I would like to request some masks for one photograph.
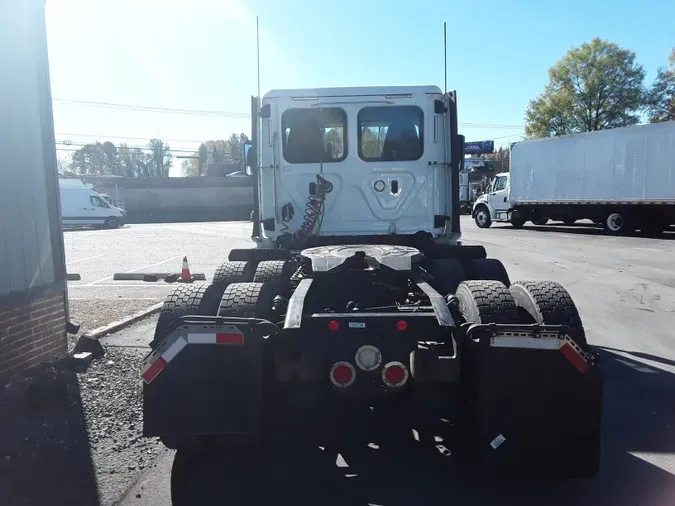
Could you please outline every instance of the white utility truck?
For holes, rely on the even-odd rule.
[[[550,220],[571,224],[580,219],[589,219],[603,226],[606,233],[615,235],[631,233],[638,229],[649,235],[658,235],[675,223],[675,121],[661,123],[635,126],[515,143],[511,149],[510,173],[496,175],[486,193],[475,202],[472,214],[478,227],[487,228],[494,222],[509,222],[517,228],[529,221],[542,226]]]
[[[565,288],[551,281],[511,281],[501,261],[487,258],[484,247],[460,245],[458,176],[463,164],[463,137],[458,133],[456,95],[431,86],[277,90],[252,99],[252,146],[248,151],[248,167],[254,183],[255,209],[252,238],[256,248],[231,250],[209,285],[181,285],[168,297],[158,319],[151,348],[142,365],[144,436],[161,438],[164,444],[202,464],[217,454],[236,460],[244,444],[252,453],[259,443],[324,445],[331,454],[341,444],[381,441],[393,434],[406,434],[412,443],[411,427],[432,426],[445,418],[446,440],[498,473],[592,476],[598,471],[603,382],[597,354],[587,342],[578,312]],[[182,502],[175,487],[174,504],[204,504],[194,493],[209,494],[202,486],[191,488]],[[438,445],[432,434],[426,431],[421,444]],[[224,489],[219,479],[209,486]]]
[[[92,226],[110,228],[116,228],[124,224],[126,213],[123,209],[114,206],[102,195],[96,192],[91,184],[86,184],[78,179],[65,179],[59,179],[62,222],[64,226]]]

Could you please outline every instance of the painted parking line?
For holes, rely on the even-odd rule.
[[[109,288],[169,288],[177,286],[185,283],[166,283],[160,284],[160,282],[149,282],[146,284],[126,284],[122,282],[118,284],[98,284],[76,285],[69,285],[69,290],[73,289],[94,288],[106,287]]]
[[[174,261],[172,260],[182,259],[184,255],[179,255],[172,257],[156,263],[139,267],[138,268],[129,270],[124,272],[136,272],[161,265],[167,262]],[[96,284],[98,283],[113,279],[113,275],[112,275],[96,280],[85,285],[86,286],[101,286]]]
[[[100,255],[96,255],[78,259],[76,260],[68,261],[67,260],[66,265],[70,265],[72,264],[81,262],[98,258],[99,258],[105,255],[103,254],[98,254]]]

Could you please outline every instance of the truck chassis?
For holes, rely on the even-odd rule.
[[[244,445],[257,445],[276,440],[297,441],[325,437],[336,413],[395,413],[406,416],[386,417],[386,423],[428,417],[450,417],[457,421],[458,437],[464,455],[501,474],[551,472],[570,477],[592,477],[599,469],[603,379],[598,354],[588,345],[577,309],[565,288],[551,281],[512,282],[500,261],[487,258],[483,247],[429,245],[418,248],[407,245],[357,244],[317,246],[298,251],[271,249],[233,250],[208,285],[180,285],[164,304],[150,352],[142,363],[144,436],[160,437],[167,447],[206,451]]]

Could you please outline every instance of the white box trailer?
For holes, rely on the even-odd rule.
[[[580,219],[590,219],[603,226],[606,232],[616,234],[633,232],[637,229],[647,233],[659,233],[675,223],[675,121],[635,126],[516,143],[512,146],[510,174],[497,175],[486,193],[475,203],[473,215],[479,228],[489,226],[492,221],[509,221],[515,226],[521,226],[529,220],[540,226],[552,220],[570,224]]]

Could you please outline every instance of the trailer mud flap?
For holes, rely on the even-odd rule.
[[[183,322],[151,353],[144,359],[141,375],[144,382],[143,395],[144,435],[166,437],[202,435],[231,435],[256,436],[260,434],[262,415],[263,378],[263,340],[260,330],[263,321],[206,317],[185,317]]]
[[[523,477],[542,475],[553,478],[594,476],[599,470],[603,387],[603,375],[597,363],[597,356],[577,345],[571,337],[574,333],[563,327],[538,327],[533,331],[509,329],[505,326],[476,326],[471,339],[467,339],[464,358],[471,363],[462,369],[471,375],[465,385],[469,393],[471,418],[473,423],[475,450],[486,471],[504,475],[519,475]]]

